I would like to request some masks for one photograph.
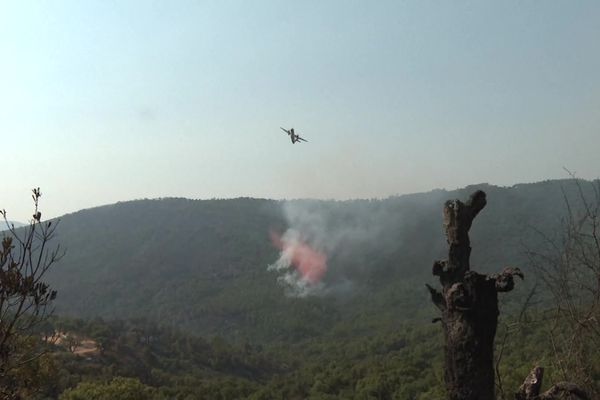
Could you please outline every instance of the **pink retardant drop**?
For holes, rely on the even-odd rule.
[[[289,240],[283,238],[275,232],[271,232],[271,239],[274,245],[290,257],[292,265],[300,275],[302,279],[311,284],[316,284],[322,279],[326,272],[327,268],[327,256],[321,252],[314,249],[304,242],[298,239]]]

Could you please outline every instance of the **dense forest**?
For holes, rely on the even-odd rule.
[[[442,399],[445,393],[441,374],[443,337],[439,326],[430,323],[436,313],[423,284],[432,282],[431,263],[443,254],[445,245],[441,227],[441,206],[446,199],[463,198],[475,189],[484,189],[490,202],[471,231],[473,268],[484,272],[498,270],[508,265],[520,266],[527,280],[502,301],[503,316],[498,333],[498,394],[507,399],[523,380],[535,361],[546,365],[549,379],[560,374],[547,339],[564,327],[546,324],[553,308],[530,260],[531,251],[542,251],[547,239],[561,234],[566,211],[565,198],[577,209],[578,187],[573,179],[518,185],[506,188],[483,184],[452,191],[440,190],[379,200],[323,201],[310,200],[278,201],[245,198],[226,200],[155,199],[131,201],[82,211],[61,217],[54,239],[68,250],[63,259],[48,273],[48,280],[58,293],[55,316],[39,329],[48,352],[28,371],[21,371],[20,379],[31,383],[28,398],[102,399]],[[273,232],[300,234],[303,241],[327,256],[327,270],[321,282],[306,293],[292,290],[280,271],[271,267],[282,255],[272,239]],[[598,349],[590,351],[590,358],[600,364]],[[92,348],[89,352],[79,351],[85,342]],[[591,371],[599,380],[600,371]]]
[[[484,272],[499,270],[507,265],[518,265],[527,272],[526,250],[540,244],[540,233],[559,232],[563,208],[563,190],[574,193],[573,181],[550,181],[540,183],[503,188],[486,185],[477,185],[454,191],[437,191],[378,200],[328,201],[301,200],[286,202],[253,199],[209,200],[165,199],[131,201],[82,211],[62,217],[56,239],[69,253],[49,274],[49,281],[60,294],[55,302],[57,314],[64,316],[113,319],[145,318],[201,335],[218,335],[230,338],[249,338],[263,342],[313,334],[333,327],[336,322],[351,318],[359,320],[374,313],[400,323],[408,318],[428,318],[433,309],[423,288],[424,282],[431,282],[430,263],[443,254],[445,245],[441,224],[441,205],[447,199],[464,197],[474,189],[486,189],[490,204],[473,228],[473,265]],[[290,227],[305,234],[309,242],[327,254],[328,270],[323,280],[324,289],[305,298],[290,296],[278,281],[278,273],[267,268],[278,260],[279,252],[268,237],[272,230],[283,232]],[[364,326],[357,325],[356,329],[369,330],[366,321]],[[297,321],[289,321],[292,314]]]
[[[66,330],[82,337],[95,339],[99,351],[92,356],[73,354],[65,346],[55,345],[45,365],[42,386],[37,398],[84,399],[230,399],[443,399],[444,393],[441,371],[443,339],[438,326],[429,324],[407,324],[401,327],[382,329],[369,335],[354,334],[352,321],[339,325],[337,330],[288,344],[255,345],[248,342],[232,343],[218,337],[204,338],[189,335],[142,320],[106,322],[100,319],[90,321],[55,319],[46,327],[58,330]],[[538,361],[552,365],[552,355],[546,343],[549,328],[542,322],[544,315],[529,312],[504,344],[500,370],[503,385],[509,393],[521,383],[531,366],[531,356],[535,354]],[[550,378],[559,374],[551,367],[546,374]],[[506,325],[517,322],[506,320]]]

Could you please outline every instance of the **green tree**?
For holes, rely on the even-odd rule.
[[[96,382],[85,382],[81,383],[76,387],[72,389],[68,389],[60,395],[59,400],[150,400],[158,397],[156,389],[143,384],[138,379],[130,378],[117,377],[108,383]]]

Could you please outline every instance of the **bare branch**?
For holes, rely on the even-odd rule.
[[[64,254],[58,246],[53,251],[47,248],[56,228],[56,224],[42,222],[38,203],[42,193],[38,187],[31,191],[35,209],[28,227],[17,229],[6,220],[6,213],[3,209],[1,214],[9,228],[2,241],[0,252],[0,387],[3,392],[3,398],[17,398],[19,389],[18,380],[11,375],[21,366],[38,358],[45,351],[39,345],[37,338],[32,329],[45,320],[50,315],[47,308],[57,295],[43,279],[46,272]]]

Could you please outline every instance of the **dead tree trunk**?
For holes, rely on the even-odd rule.
[[[473,220],[486,204],[486,194],[482,191],[476,191],[465,204],[459,200],[446,201],[444,208],[444,224],[449,250],[448,260],[436,261],[433,266],[433,275],[438,276],[442,286],[441,292],[427,285],[434,303],[442,312],[441,322],[443,326],[445,339],[445,381],[448,400],[495,400],[494,360],[493,349],[499,311],[497,293],[512,290],[514,285],[513,276],[524,277],[518,268],[506,268],[502,273],[488,276],[470,270],[470,246],[469,231]]]

